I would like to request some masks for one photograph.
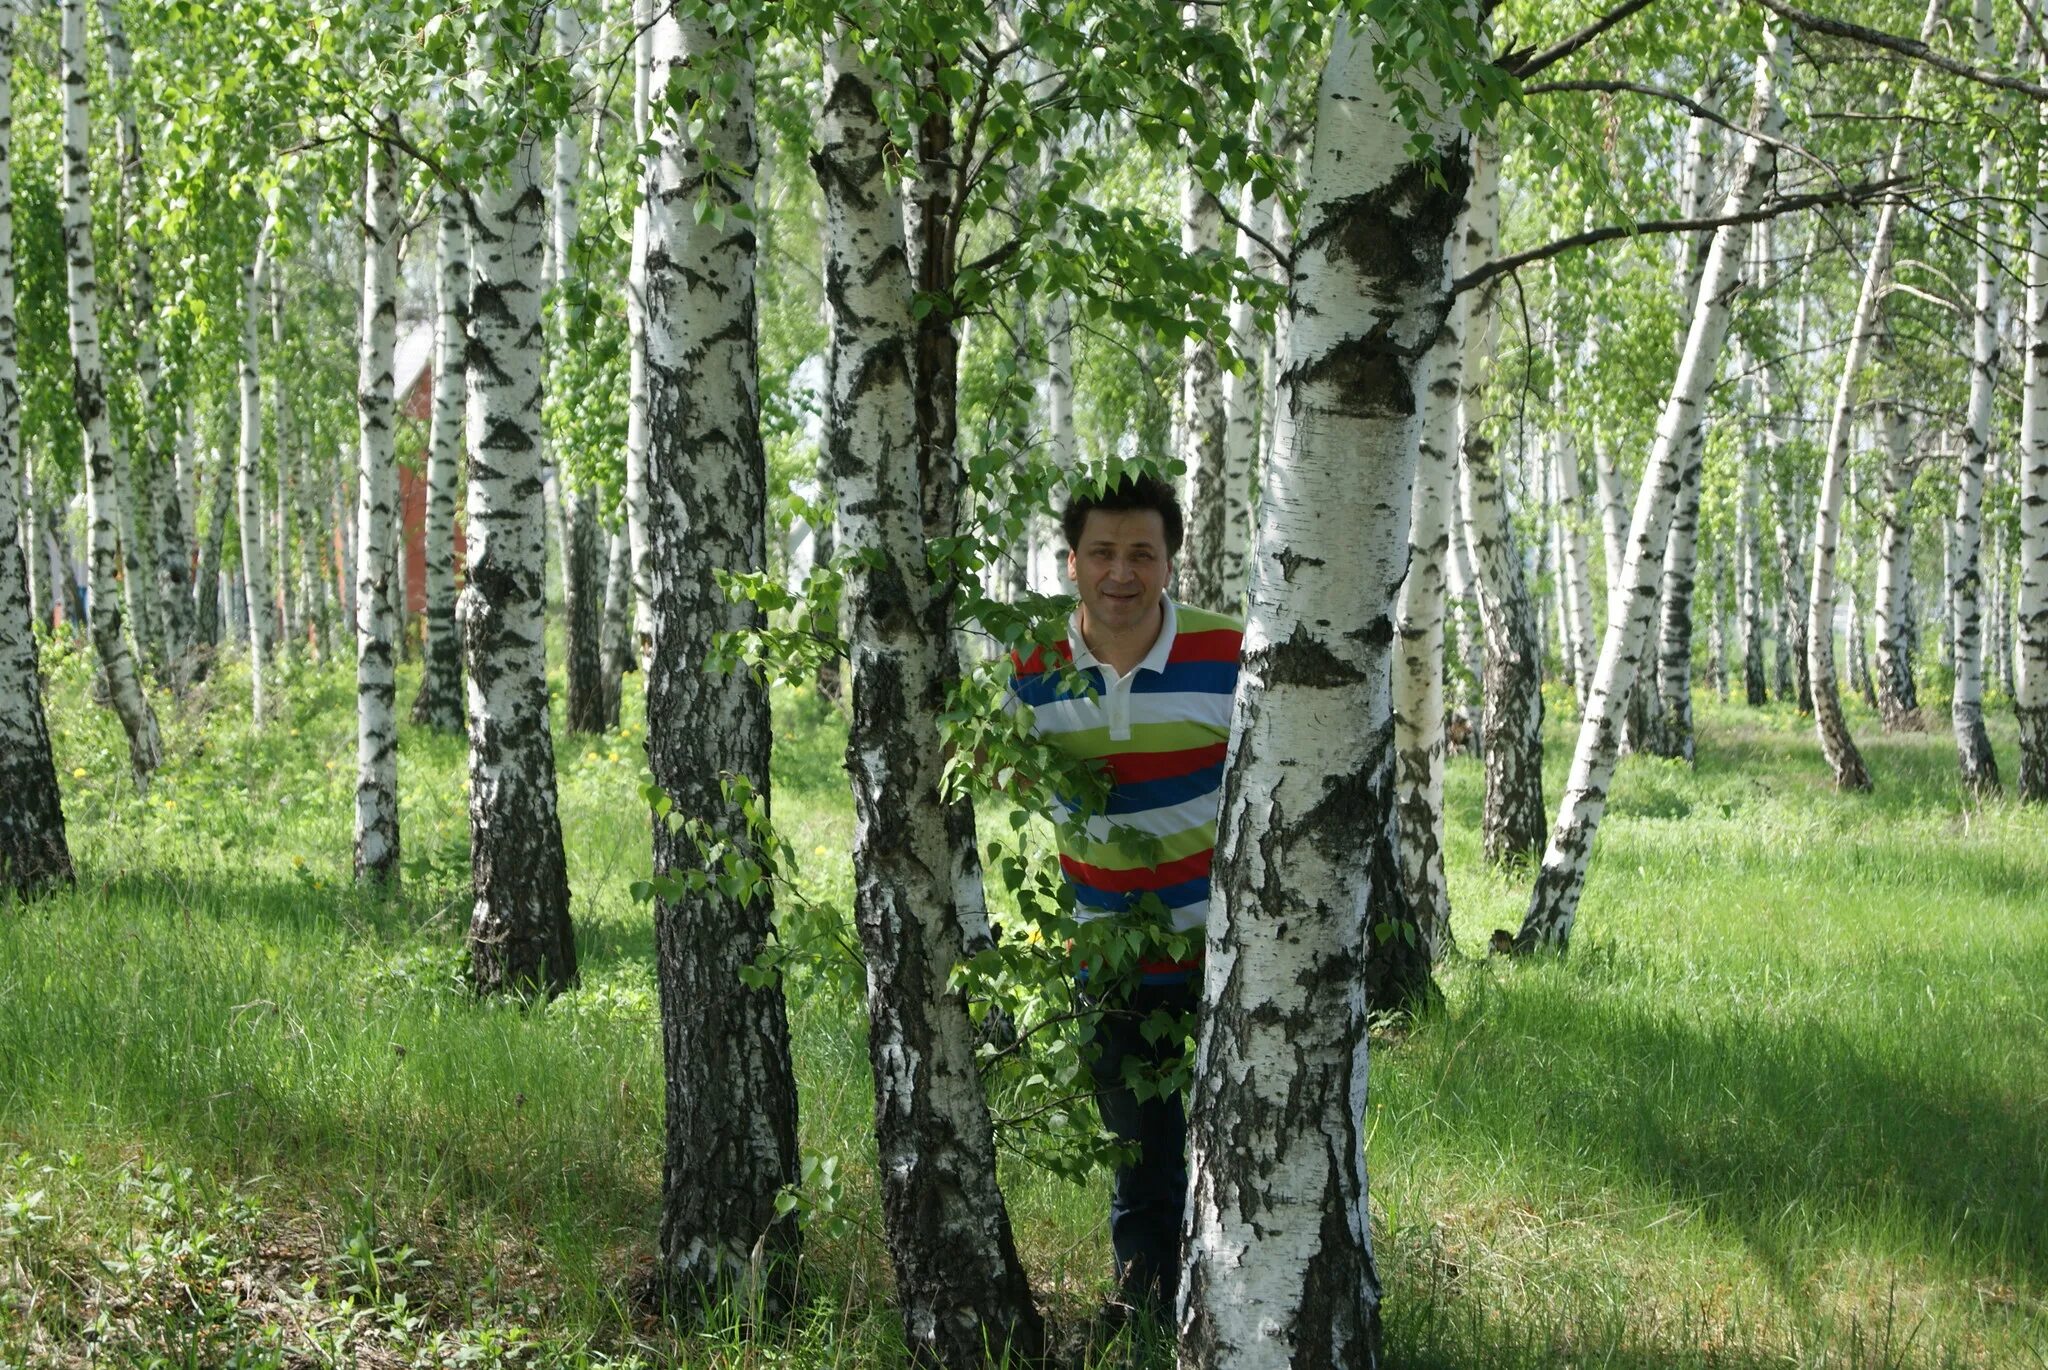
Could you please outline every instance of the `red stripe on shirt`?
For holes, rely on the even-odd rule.
[[[1099,890],[1116,893],[1165,889],[1172,886],[1207,877],[1211,872],[1213,847],[1193,855],[1160,865],[1121,870],[1107,869],[1086,864],[1066,855],[1061,856],[1062,869],[1075,881]]]
[[[1169,657],[1169,661],[1237,661],[1241,653],[1242,631],[1235,628],[1219,628],[1206,630],[1177,632]]]
[[[1111,754],[1103,759],[1109,773],[1117,783],[1134,783],[1183,776],[1225,761],[1228,748],[1228,741],[1165,752],[1128,752]]]

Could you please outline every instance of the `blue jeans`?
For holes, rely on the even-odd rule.
[[[1171,1031],[1148,1043],[1141,1027],[1154,1011],[1191,1014],[1199,1007],[1200,981],[1192,976],[1180,984],[1138,985],[1119,1001],[1103,1002],[1090,1063],[1102,1125],[1119,1141],[1136,1147],[1136,1158],[1116,1170],[1110,1208],[1110,1227],[1121,1298],[1134,1306],[1170,1311],[1176,1298],[1180,1271],[1181,1223],[1187,1187],[1187,1128],[1183,1097],[1179,1091],[1139,1101],[1123,1079],[1124,1062],[1130,1058],[1152,1068],[1181,1056],[1189,1044]]]

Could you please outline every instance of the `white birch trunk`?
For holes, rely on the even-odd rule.
[[[1389,673],[1395,599],[1405,564],[1424,357],[1448,310],[1446,257],[1467,158],[1453,111],[1424,121],[1448,187],[1406,158],[1407,132],[1374,71],[1373,32],[1337,18],[1317,106],[1315,143],[1296,254],[1291,331],[1274,453],[1264,473],[1248,622],[1220,824],[1215,902],[1207,929],[1206,993],[1194,1087],[1179,1356],[1183,1369],[1379,1365],[1379,1282],[1372,1255],[1364,1148],[1368,939],[1406,916],[1397,859]]]
[[[1715,231],[1673,386],[1660,418],[1631,521],[1626,557],[1610,599],[1615,612],[1609,622],[1566,788],[1516,945],[1520,951],[1567,945],[1619,751],[1621,714],[1635,680],[1658,599],[1656,576],[1680,485],[1687,477],[1680,460],[1700,450],[1693,439],[1728,329],[1730,305],[1741,284],[1741,248],[1748,230],[1727,226]],[[1776,167],[1774,141],[1785,125],[1776,92],[1790,64],[1790,41],[1775,24],[1766,24],[1767,52],[1757,60],[1752,125],[1761,136],[1747,139],[1724,207],[1727,214],[1748,212],[1763,200]]]
[[[0,0],[0,541],[0,640],[0,902],[71,882],[73,870],[40,685],[38,646],[33,627],[36,612],[30,603],[28,561],[42,552],[34,533],[14,541],[23,482],[12,176],[12,82],[15,46],[15,0]]]
[[[468,933],[472,983],[479,994],[557,992],[576,983],[577,967],[556,790],[543,645],[545,514],[542,503],[542,386],[540,265],[543,252],[541,156],[537,140],[529,133],[470,199],[471,289],[466,356],[467,501],[466,582],[457,606],[465,641],[473,908]],[[523,36],[527,47],[483,60],[529,60],[538,48],[537,19]]]
[[[1879,713],[1887,729],[1921,728],[1913,669],[1910,616],[1912,492],[1918,469],[1911,450],[1911,427],[1904,409],[1895,402],[1880,406],[1879,423],[1886,456],[1880,512],[1880,540],[1872,607],[1876,639],[1874,685]]]
[[[366,138],[357,393],[358,418],[357,615],[355,623],[358,745],[354,818],[354,871],[356,880],[395,886],[401,872],[397,784],[397,722],[395,702],[395,623],[389,591],[400,549],[393,542],[393,516],[400,492],[394,446],[395,417],[393,366],[397,317],[398,171],[389,144]],[[396,118],[381,109],[374,117],[379,132],[397,133]]]
[[[756,573],[766,569],[766,474],[757,399],[754,70],[743,31],[714,32],[707,19],[678,7],[652,29],[652,107],[666,111],[651,132],[656,147],[644,189],[648,210],[643,264],[647,383],[646,478],[653,623],[652,659],[646,682],[650,766],[655,781],[683,814],[744,855],[757,851],[747,811],[768,812],[770,735],[766,686],[749,670],[715,674],[706,668],[718,635],[758,629],[760,610],[721,591],[713,572]],[[781,984],[747,985],[742,976],[772,938],[774,896],[765,880],[757,890],[732,895],[716,884],[656,902],[654,925],[667,1093],[659,1277],[671,1297],[695,1300],[761,1273],[760,1297],[781,1307],[792,1291],[801,1236],[794,1222],[778,1219],[775,1196],[798,1177],[797,1106]],[[692,833],[660,820],[654,826],[654,868],[677,878],[705,868],[708,856]],[[666,98],[685,82],[718,82],[701,134],[689,131],[687,108]]]
[[[423,532],[424,628],[421,681],[411,709],[412,721],[437,731],[452,732],[462,728],[462,646],[455,615],[455,508],[463,455],[464,339],[469,265],[460,198],[444,190],[439,201],[435,298],[435,352],[432,377],[426,507]]]
[[[631,255],[626,287],[628,330],[628,417],[623,498],[627,523],[637,661],[643,676],[650,669],[654,634],[654,609],[647,524],[648,504],[646,473],[648,430],[646,303],[646,248],[649,214],[645,193],[633,195]],[[650,95],[653,61],[652,28],[655,0],[631,0],[634,76],[632,104],[635,148],[647,148],[650,135]],[[649,184],[654,154],[648,153],[639,160],[639,183],[643,190]]]
[[[84,438],[87,488],[91,634],[118,714],[128,737],[131,766],[138,788],[145,788],[162,759],[157,721],[141,685],[125,627],[117,575],[120,565],[117,459],[109,427],[101,351],[92,222],[88,77],[86,64],[84,0],[63,0],[61,79],[64,88],[62,218],[67,274],[68,327],[73,365],[73,395]]]
[[[130,460],[135,485],[145,493],[129,519],[135,530],[137,556],[129,559],[132,567],[145,548],[153,553],[148,584],[154,585],[155,599],[147,610],[159,633],[158,647],[166,681],[180,693],[191,682],[193,619],[188,541],[182,535],[186,518],[180,487],[170,476],[173,461],[164,437],[168,415],[160,411],[161,367],[157,350],[152,255],[148,235],[138,229],[127,242],[131,312],[134,330],[135,362],[141,396],[140,434],[143,449]],[[116,110],[123,214],[139,220],[145,193],[143,154],[130,91],[132,60],[117,0],[99,0],[110,89]]]
[[[1594,665],[1593,637],[1594,625],[1578,449],[1575,435],[1566,422],[1565,359],[1555,323],[1549,337],[1554,372],[1550,395],[1554,504],[1551,512],[1557,529],[1560,596],[1562,601],[1564,636],[1572,685],[1582,711],[1589,693]],[[1553,269],[1552,282],[1555,295],[1557,278]]]
[[[1238,614],[1247,587],[1251,530],[1252,473],[1257,459],[1261,403],[1271,404],[1262,388],[1261,344],[1251,300],[1240,290],[1233,298],[1228,321],[1234,366],[1224,376],[1223,516],[1220,602],[1226,613]],[[1257,199],[1248,184],[1240,194],[1236,256],[1250,275],[1269,277],[1278,266],[1271,252],[1253,234],[1271,239],[1274,208],[1272,198]],[[1255,140],[1267,134],[1273,120],[1265,100],[1253,112],[1248,135]],[[1441,656],[1440,591],[1437,653]],[[1261,55],[1271,57],[1262,46]]]
[[[1893,194],[1883,202],[1850,329],[1835,396],[1825,449],[1825,465],[1814,517],[1813,556],[1807,600],[1807,653],[1817,730],[1838,789],[1855,792],[1870,790],[1873,782],[1843,716],[1834,662],[1834,615],[1837,554],[1847,476],[1857,380],[1879,327],[1878,311],[1891,275],[1892,248],[1905,197]],[[1894,181],[1904,175],[1907,159],[1906,131],[1902,128],[1894,140],[1885,175]],[[1932,41],[1941,13],[1941,0],[1931,0],[1921,29],[1921,42]],[[1916,65],[1906,87],[1905,105],[1912,107],[1922,68]]]
[[[1485,431],[1488,393],[1499,334],[1499,299],[1495,280],[1467,304],[1459,410],[1460,449],[1459,486],[1462,532],[1472,557],[1485,638],[1483,752],[1486,780],[1482,825],[1485,855],[1490,862],[1511,863],[1534,857],[1541,848],[1544,829],[1541,732],[1540,647],[1494,444]],[[1470,200],[1462,221],[1462,260],[1475,265],[1493,258],[1499,231],[1498,147],[1489,131],[1474,142]]]
[[[1424,364],[1425,391],[1420,395],[1422,420],[1411,506],[1408,567],[1400,589],[1396,613],[1397,646],[1391,681],[1396,753],[1396,793],[1401,871],[1410,914],[1433,963],[1453,947],[1443,848],[1443,783],[1445,756],[1445,659],[1446,575],[1454,520],[1452,507],[1456,483],[1456,417],[1463,344],[1464,308],[1454,302]]]
[[[1181,458],[1185,467],[1181,494],[1185,517],[1185,540],[1177,561],[1176,599],[1205,608],[1235,612],[1223,599],[1223,577],[1228,521],[1226,485],[1227,398],[1215,340],[1197,335],[1183,343]],[[1206,189],[1193,166],[1181,171],[1181,251],[1188,256],[1220,253],[1222,217],[1218,199]]]
[[[2015,704],[2019,727],[2018,793],[2025,802],[2048,803],[2048,144],[2037,153],[2034,203],[2028,216],[2029,246],[2025,269],[2025,370],[2022,385],[2022,415],[2018,456],[2019,556],[2017,616]],[[2048,44],[2039,49],[2037,70],[2048,74]]]
[[[599,733],[604,730],[606,696],[602,672],[603,563],[594,492],[583,490],[580,476],[558,460],[554,463],[561,507],[561,551],[564,589],[565,653],[565,726],[569,733]],[[566,287],[574,281],[574,248],[579,229],[578,205],[583,153],[578,120],[571,116],[558,126],[555,136],[551,232],[556,321],[553,339],[553,364],[559,368],[570,344]],[[572,6],[556,5],[552,12],[557,55],[576,79],[581,76],[577,55],[584,29]]]
[[[240,432],[236,476],[237,507],[250,665],[252,718],[259,731],[267,721],[267,675],[272,638],[272,619],[269,566],[263,536],[264,503],[259,471],[263,434],[257,324],[270,266],[269,245],[272,224],[264,224],[251,260],[242,270],[243,321],[241,354],[238,359],[238,379]]]
[[[868,967],[869,1052],[875,1075],[877,1143],[886,1235],[912,1357],[955,1367],[977,1366],[1006,1347],[1028,1359],[1040,1353],[1043,1335],[996,1181],[993,1134],[973,1055],[974,1032],[951,974],[967,954],[952,862],[954,841],[940,797],[943,753],[938,722],[951,666],[949,615],[927,564],[914,374],[915,333],[901,206],[888,182],[887,138],[858,49],[844,34],[828,41],[818,170],[827,212],[826,280],[833,332],[828,362],[826,456],[843,498],[838,536],[857,561],[850,585],[852,709],[847,758],[856,801],[855,916]]]
[[[1951,718],[1962,786],[1976,796],[1996,792],[2000,785],[1995,756],[1983,721],[1984,648],[1981,557],[1983,496],[2000,350],[1996,319],[1999,295],[1997,265],[1991,244],[1998,231],[2000,180],[1997,157],[1987,150],[1979,175],[1978,245],[1972,311],[1972,350],[1970,392],[1957,478],[1956,507],[1947,547],[1953,553],[1944,569],[1950,622],[1953,626],[1954,677]],[[1977,0],[1972,14],[1977,65],[1988,68],[1996,62],[1993,0]]]
[[[631,621],[630,547],[625,530],[622,526],[605,534],[606,568],[601,642],[604,727],[615,730],[619,727],[623,674],[634,667]]]

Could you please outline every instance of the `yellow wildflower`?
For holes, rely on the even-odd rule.
[[[89,773],[87,769],[83,767],[75,767],[72,773],[73,777],[82,779],[87,777]]]

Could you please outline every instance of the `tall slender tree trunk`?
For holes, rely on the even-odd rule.
[[[1493,442],[1486,432],[1487,398],[1499,328],[1497,292],[1489,285],[1467,305],[1459,410],[1461,454],[1459,485],[1463,533],[1472,555],[1486,645],[1483,740],[1486,786],[1482,828],[1486,858],[1499,864],[1535,858],[1543,841],[1541,651]],[[1470,203],[1463,218],[1462,259],[1476,264],[1493,257],[1499,230],[1498,151],[1490,133],[1474,143]]]
[[[1217,896],[1208,928],[1205,1002],[1194,1086],[1179,1358],[1182,1368],[1380,1365],[1380,1287],[1371,1247],[1362,1125],[1367,1087],[1367,944],[1384,924],[1406,922],[1398,857],[1389,667],[1396,596],[1408,556],[1409,493],[1416,460],[1423,360],[1448,310],[1446,260],[1467,161],[1453,111],[1425,119],[1421,132],[1441,150],[1439,181],[1405,154],[1408,132],[1374,70],[1374,29],[1337,19],[1317,106],[1315,144],[1297,249],[1279,431],[1263,479],[1247,633],[1217,845]]]
[[[15,45],[15,0],[0,0],[0,535],[7,543],[0,547],[0,903],[7,894],[27,896],[74,879],[61,799],[41,695],[38,652],[29,597],[28,559],[42,554],[35,538],[14,539],[22,483],[21,432],[12,177],[12,81]]]
[[[2022,420],[2018,455],[2019,563],[2017,618],[2015,706],[2019,727],[2018,793],[2025,802],[2048,803],[2048,144],[2037,152],[2025,280],[2025,368],[2022,386]],[[2037,71],[2048,74],[2048,44],[2037,52]]]
[[[606,566],[601,642],[604,727],[609,730],[619,728],[623,675],[633,668],[633,644],[631,627],[632,601],[630,578],[630,547],[624,527],[605,532]]]
[[[1813,561],[1809,582],[1807,632],[1808,663],[1818,734],[1838,789],[1855,792],[1868,791],[1873,783],[1842,712],[1834,661],[1834,616],[1837,546],[1840,538],[1857,380],[1880,325],[1878,311],[1891,275],[1892,247],[1905,197],[1892,194],[1882,204],[1844,356],[1828,432],[1823,475],[1814,518]],[[1908,152],[1905,129],[1896,134],[1885,175],[1894,181],[1904,174]],[[1921,42],[1931,42],[1941,14],[1941,0],[1931,0],[1921,29]],[[1907,86],[1906,105],[1911,107],[1922,70],[1916,65]]]
[[[1590,691],[1594,662],[1592,640],[1594,625],[1577,439],[1565,420],[1565,351],[1554,322],[1549,339],[1554,376],[1551,392],[1553,510],[1558,542],[1558,574],[1569,674],[1581,710]],[[1553,294],[1556,290],[1556,276],[1552,272]]]
[[[654,24],[652,99],[667,111],[669,91],[715,81],[724,93],[700,137],[689,134],[684,113],[667,112],[656,124],[644,191],[648,214],[643,263],[648,411],[646,473],[654,639],[646,694],[652,776],[687,822],[655,821],[654,868],[679,879],[705,871],[713,883],[657,902],[655,931],[666,1079],[665,1155],[659,1256],[662,1283],[674,1298],[695,1299],[746,1278],[753,1252],[773,1304],[791,1294],[800,1242],[796,1224],[778,1218],[775,1196],[798,1178],[797,1109],[782,988],[776,980],[751,988],[742,978],[772,937],[773,901],[770,885],[728,893],[713,843],[746,860],[768,815],[770,726],[766,688],[752,672],[707,670],[717,635],[760,627],[760,611],[721,592],[714,571],[757,572],[766,568],[766,477],[758,414],[755,296],[753,65],[743,32],[715,33],[707,20],[676,10]]]
[[[584,489],[581,476],[558,460],[555,465],[561,512],[565,634],[566,728],[569,733],[599,733],[604,730],[606,701],[602,670],[603,568],[595,492]],[[579,228],[578,202],[583,152],[577,120],[568,118],[556,130],[551,224],[556,318],[553,365],[559,368],[570,345],[567,287],[574,279],[574,248]],[[552,11],[557,56],[574,72],[581,66],[576,56],[584,30],[572,6],[556,5]]]
[[[1876,637],[1875,688],[1879,713],[1887,729],[1921,728],[1912,657],[1909,601],[1911,589],[1911,525],[1912,489],[1918,468],[1912,454],[1910,425],[1904,409],[1894,401],[1880,407],[1879,420],[1886,456],[1880,512],[1880,542],[1873,603]]]
[[[556,789],[543,645],[545,515],[540,494],[542,382],[540,276],[543,202],[538,139],[529,132],[470,200],[471,286],[466,355],[468,466],[466,583],[457,607],[465,638],[468,710],[471,852],[474,905],[468,933],[472,982],[478,993],[561,991],[577,981],[577,966]],[[539,12],[526,23],[524,60],[539,50]]]
[[[426,506],[423,532],[424,628],[421,681],[410,710],[413,723],[450,733],[462,727],[462,645],[455,614],[455,512],[463,449],[463,411],[465,378],[464,335],[469,266],[460,198],[445,190],[438,200],[435,347],[432,376]]]
[[[902,216],[887,179],[887,139],[857,47],[843,36],[828,42],[820,151],[815,160],[827,210],[826,282],[833,327],[828,369],[827,458],[843,498],[838,535],[857,557],[850,590],[853,709],[848,748],[857,813],[855,917],[868,963],[869,1050],[875,1076],[877,1141],[885,1227],[912,1356],[956,1367],[978,1366],[1005,1346],[1029,1358],[1040,1353],[1044,1336],[996,1183],[993,1135],[973,1056],[973,1034],[952,971],[988,934],[978,905],[961,906],[952,861],[954,842],[940,797],[942,752],[938,723],[952,666],[950,614],[929,569],[914,358],[918,351]]]
[[[1742,660],[1744,702],[1751,708],[1762,707],[1768,699],[1761,603],[1761,566],[1757,528],[1759,483],[1759,459],[1756,445],[1751,436],[1756,430],[1758,387],[1748,377],[1751,367],[1744,365],[1738,405],[1742,427],[1741,468],[1736,505],[1735,561],[1738,637]],[[1767,260],[1763,255],[1761,230],[1753,238],[1754,245],[1752,283],[1762,291]]]
[[[400,493],[394,442],[393,360],[397,319],[398,171],[389,142],[366,138],[357,398],[359,438],[358,503],[358,613],[355,625],[358,741],[353,867],[357,881],[396,885],[400,870],[395,689],[395,621],[388,591],[399,549],[393,542],[393,514]],[[397,121],[388,111],[375,114],[380,133],[397,134]]]
[[[267,721],[267,677],[273,633],[269,567],[262,531],[264,508],[259,469],[263,435],[257,325],[260,303],[270,268],[269,245],[273,224],[264,224],[251,260],[242,271],[243,315],[242,346],[238,364],[240,434],[236,481],[238,518],[249,645],[252,718],[259,731]]]
[[[135,362],[143,406],[138,426],[142,447],[130,462],[134,485],[145,493],[131,517],[139,555],[145,548],[153,553],[150,570],[156,597],[148,612],[160,631],[158,647],[166,681],[178,692],[190,684],[193,620],[190,565],[183,536],[185,517],[178,484],[167,476],[173,465],[164,437],[168,419],[159,397],[161,370],[157,351],[152,253],[147,234],[138,230],[128,237],[129,298],[135,337]],[[109,84],[115,107],[123,215],[139,223],[146,194],[143,155],[130,92],[132,59],[117,0],[99,0]]]
[[[1235,610],[1224,602],[1223,590],[1228,522],[1226,471],[1228,434],[1228,399],[1215,339],[1199,332],[1185,340],[1182,353],[1181,418],[1182,501],[1185,512],[1185,541],[1176,562],[1178,599],[1210,610]],[[1180,213],[1181,251],[1188,256],[1220,254],[1222,247],[1222,206],[1205,186],[1201,174],[1211,168],[1194,165],[1197,148],[1190,144],[1182,150],[1190,160],[1180,171]],[[1189,25],[1209,25],[1198,6],[1184,7]],[[1210,100],[1198,77],[1190,76],[1200,99]]]
[[[926,542],[946,545],[959,535],[966,477],[958,446],[958,396],[961,337],[955,333],[958,231],[954,213],[957,168],[952,112],[934,66],[928,63],[923,75],[926,115],[917,128],[917,174],[905,206],[905,243],[915,291],[936,304],[916,320],[914,364],[919,460],[919,488]],[[972,803],[963,798],[948,806],[947,821],[952,845],[955,894],[973,951],[988,937],[985,899]],[[948,576],[936,584],[947,615],[944,674],[959,678],[955,577]]]
[[[73,363],[72,394],[85,442],[91,587],[90,630],[118,714],[128,735],[131,766],[137,785],[144,789],[162,760],[157,721],[140,683],[126,632],[118,576],[120,561],[117,462],[109,427],[101,353],[92,222],[88,78],[86,62],[84,0],[63,0],[61,80],[64,88],[62,204],[63,239],[67,266],[69,336]]]
[[[1454,302],[1423,366],[1426,389],[1417,395],[1422,419],[1411,505],[1408,567],[1397,598],[1392,704],[1396,754],[1396,795],[1401,875],[1410,915],[1433,963],[1453,947],[1443,848],[1443,782],[1445,758],[1445,595],[1456,481],[1456,415],[1463,345],[1464,308]]]
[[[1659,706],[1655,723],[1649,734],[1650,750],[1663,757],[1693,763],[1694,740],[1692,710],[1692,649],[1702,451],[1694,451],[1682,462],[1685,474],[1678,489],[1672,521],[1667,536],[1660,579],[1657,690]],[[1704,448],[1704,420],[1690,438],[1696,447]]]
[[[645,195],[635,196],[631,224],[631,255],[626,284],[628,335],[628,413],[623,500],[629,540],[629,558],[637,664],[643,673],[650,670],[654,636],[654,602],[648,532],[648,496],[646,472],[648,432],[646,301],[646,245],[649,211]],[[631,0],[634,76],[632,109],[635,147],[647,149],[651,135],[650,96],[653,65],[652,29],[655,0]],[[638,167],[643,187],[651,171],[655,154],[644,153]]]
[[[1999,297],[1998,272],[1991,245],[1997,235],[2001,187],[1997,158],[1987,151],[1977,180],[1980,199],[1975,288],[1972,303],[1972,352],[1968,409],[1958,470],[1955,514],[1948,543],[1954,552],[1944,581],[1953,628],[1954,666],[1951,718],[1963,789],[1976,795],[1995,793],[2000,785],[1996,761],[1985,726],[1983,708],[1984,648],[1981,563],[1983,497],[2001,340],[1996,324]],[[1996,60],[1993,0],[1976,0],[1972,14],[1978,65],[1989,68]]]
[[[1694,306],[1691,323],[1634,507],[1626,557],[1609,602],[1613,610],[1560,808],[1515,946],[1518,951],[1566,946],[1583,888],[1592,842],[1602,816],[1618,755],[1621,707],[1634,683],[1658,597],[1653,569],[1661,561],[1679,488],[1687,477],[1682,461],[1701,452],[1694,439],[1727,332],[1731,302],[1741,286],[1740,261],[1747,228],[1724,227],[1715,231]],[[1752,211],[1762,200],[1775,173],[1775,145],[1785,119],[1776,94],[1790,63],[1790,42],[1776,25],[1766,22],[1767,51],[1757,60],[1751,125],[1756,134],[1746,140],[1723,210],[1730,215]]]
[[[204,675],[222,639],[223,622],[220,586],[221,561],[235,488],[232,466],[225,452],[215,445],[211,457],[212,484],[207,531],[201,547],[197,584],[198,636],[207,648],[198,675]]]

